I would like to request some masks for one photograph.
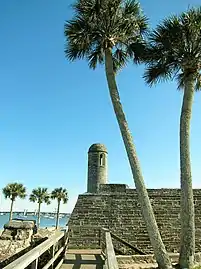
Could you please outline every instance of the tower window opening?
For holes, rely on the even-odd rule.
[[[104,164],[104,158],[103,154],[100,154],[100,166],[103,166]]]

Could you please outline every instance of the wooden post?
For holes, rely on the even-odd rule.
[[[105,232],[106,242],[106,254],[107,258],[106,260],[107,268],[110,269],[119,269],[118,263],[116,257],[112,241],[111,237],[110,232],[105,231],[107,232]]]
[[[66,230],[63,241],[63,245],[65,246],[64,252],[64,256],[65,254],[67,249],[69,238],[69,229],[67,232]]]
[[[51,257],[54,258],[55,250],[55,246],[54,244],[51,248]],[[51,266],[52,269],[54,269],[54,261]]]
[[[38,257],[36,260],[31,263],[31,269],[37,269],[38,267]]]
[[[101,250],[102,248],[102,241],[101,234],[102,236],[101,230],[100,228],[99,231],[99,246]]]

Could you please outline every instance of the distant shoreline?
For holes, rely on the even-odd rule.
[[[51,213],[43,212],[39,215],[41,215],[40,227],[42,228],[49,227],[47,228],[55,227],[56,221],[56,216],[55,212],[49,212]],[[37,215],[30,211],[29,213],[25,215],[24,212],[20,213],[13,213],[13,219],[21,219],[25,221],[26,220],[33,220],[37,222]],[[64,227],[65,227],[69,220],[70,214],[68,213],[60,213],[59,218],[59,226]],[[0,217],[0,230],[2,230],[4,226],[9,220],[9,212],[1,214]]]
[[[55,212],[51,211],[42,211],[41,214],[49,214],[47,213],[52,214],[57,214]],[[71,215],[71,213],[61,212],[58,214],[62,214],[67,216]],[[2,213],[7,214],[11,213],[9,212],[11,211],[0,211],[0,215]],[[14,211],[13,213],[15,214],[24,213],[24,211]],[[26,211],[26,215],[28,212],[28,214],[32,213],[32,214],[36,212],[34,211]]]

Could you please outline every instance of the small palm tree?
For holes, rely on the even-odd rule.
[[[58,229],[59,223],[59,219],[60,205],[62,201],[64,205],[65,204],[68,202],[68,193],[66,189],[61,187],[60,188],[56,188],[52,191],[51,196],[52,199],[56,199],[57,201],[57,210],[56,225],[56,229]]]
[[[116,73],[127,64],[130,59],[134,59],[135,63],[139,62],[138,54],[143,47],[143,35],[147,29],[147,20],[142,13],[139,3],[134,0],[78,0],[74,5],[74,14],[73,18],[65,23],[65,30],[66,44],[65,55],[68,60],[73,61],[77,59],[87,59],[90,68],[95,69],[99,63],[105,65],[106,78],[112,103],[127,153],[139,199],[144,219],[152,246],[158,263],[160,268],[171,268],[171,263],[160,235],[145,185],[135,147],[133,140],[120,99],[120,97],[116,81]]]
[[[178,16],[173,16],[163,21],[149,37],[149,42],[145,56],[145,62],[147,62],[147,68],[144,76],[147,83],[151,85],[162,80],[176,79],[178,84],[178,88],[184,90],[183,101],[180,118],[180,168],[181,190],[181,238],[180,261],[181,268],[191,268],[194,262],[195,244],[195,233],[194,210],[191,169],[190,152],[190,124],[192,113],[192,107],[194,95],[194,92],[199,90],[201,86],[201,7],[196,9],[194,8]]]
[[[4,195],[7,200],[8,197],[11,201],[10,214],[9,221],[13,220],[12,219],[13,211],[13,205],[16,199],[16,198],[20,197],[18,198],[24,199],[26,196],[26,188],[22,185],[24,184],[16,183],[10,183],[12,184],[8,184],[5,188],[4,186],[3,191],[2,189]]]
[[[32,202],[37,202],[38,204],[38,208],[37,225],[39,229],[40,227],[40,219],[41,205],[42,203],[46,203],[48,206],[50,203],[50,195],[48,194],[48,190],[49,189],[45,188],[38,187],[37,189],[33,189],[31,194],[30,195],[29,200]]]

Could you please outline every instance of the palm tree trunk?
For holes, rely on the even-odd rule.
[[[38,211],[37,222],[37,226],[39,230],[40,227],[40,215],[41,207],[41,203],[39,203],[38,206]]]
[[[189,80],[186,84],[184,91],[183,103],[181,112],[180,123],[180,168],[181,190],[181,243],[179,263],[181,268],[192,268],[194,264],[195,244],[195,232],[194,209],[194,204],[192,184],[191,166],[190,157],[190,124],[192,112],[192,108],[194,92],[194,80],[191,76]]]
[[[60,200],[58,200],[57,214],[56,223],[56,229],[58,229],[59,223],[59,218],[60,204]]]
[[[139,162],[131,133],[129,129],[128,125],[122,106],[116,83],[113,67],[112,51],[108,48],[105,53],[105,68],[106,74],[110,95],[112,102],[114,110],[119,126],[126,150],[131,168],[136,188],[138,194],[138,198],[141,206],[142,213],[146,226],[148,233],[154,252],[159,267],[165,269],[172,268],[171,262],[165,248],[160,235],[151,204],[148,195],[143,178]]]
[[[12,221],[13,211],[13,207],[14,201],[15,200],[11,199],[11,203],[10,212],[9,221]]]

